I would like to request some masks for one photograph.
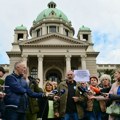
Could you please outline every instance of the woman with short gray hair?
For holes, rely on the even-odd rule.
[[[100,78],[101,85],[102,89],[101,90],[102,93],[108,93],[110,91],[111,87],[111,79],[110,75],[106,74],[103,74]],[[108,120],[108,114],[105,113],[107,112],[103,112],[102,115],[102,120]],[[108,100],[106,103],[106,107],[108,107],[111,103],[112,102]]]
[[[107,88],[111,86],[111,79],[110,75],[106,74],[103,74],[100,78],[100,83],[101,81],[102,88]]]

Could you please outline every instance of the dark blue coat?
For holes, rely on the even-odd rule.
[[[5,105],[7,107],[13,107],[17,109],[19,110],[17,111],[24,112],[25,112],[27,107],[28,103],[27,95],[31,97],[38,98],[43,96],[43,93],[42,92],[38,93],[33,92],[28,86],[26,80],[23,79],[22,76],[19,76],[14,73],[11,73],[13,74],[7,76],[5,80],[5,86],[9,86],[5,88],[5,91],[6,95],[4,99]]]

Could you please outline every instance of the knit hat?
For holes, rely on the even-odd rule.
[[[95,78],[99,83],[98,77],[94,76],[91,76],[90,79],[91,82],[91,78]]]

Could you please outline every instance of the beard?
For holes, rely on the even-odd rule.
[[[72,77],[68,77],[69,81],[70,80],[74,79]]]

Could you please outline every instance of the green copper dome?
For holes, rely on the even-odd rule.
[[[21,25],[22,26],[18,26],[14,29],[17,30],[27,30],[27,28],[25,26]]]
[[[37,23],[45,18],[50,18],[50,17],[54,18],[58,18],[56,19],[60,18],[67,22],[69,22],[69,21],[66,15],[60,10],[56,8],[56,4],[52,1],[49,3],[48,4],[48,8],[44,10],[39,14],[34,22]]]
[[[82,28],[81,26],[79,30],[86,31],[90,31],[90,28],[86,27],[83,25],[82,24]]]

